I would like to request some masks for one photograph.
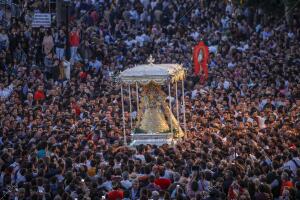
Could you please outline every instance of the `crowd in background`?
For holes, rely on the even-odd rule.
[[[292,15],[288,24],[282,16],[267,14],[261,9],[227,1],[165,0],[124,0],[72,1],[70,7],[70,25],[68,31],[64,24],[48,28],[31,28],[32,12],[47,11],[47,6],[40,1],[22,1],[20,16],[11,19],[7,26],[1,27],[0,38],[0,195],[3,199],[29,200],[100,199],[115,200],[119,199],[144,200],[180,199],[212,200],[216,199],[241,200],[300,200],[300,161],[299,157],[300,137],[300,47],[300,16]],[[123,145],[122,117],[120,87],[115,80],[119,72],[136,64],[146,63],[150,54],[155,58],[155,63],[181,63],[187,70],[186,89],[185,93],[187,125],[186,137],[173,146],[140,145],[134,148]],[[202,39],[210,48],[209,78],[205,84],[199,84],[199,75],[193,75],[192,54],[193,47]],[[127,96],[125,100],[126,133],[130,143],[129,106]],[[71,50],[67,52],[68,41]]]

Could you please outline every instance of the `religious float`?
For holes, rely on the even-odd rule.
[[[173,144],[177,141],[185,136],[186,123],[185,110],[184,87],[185,71],[181,64],[154,64],[154,60],[151,56],[148,60],[149,64],[137,65],[120,73],[118,80],[121,85],[121,93],[124,140],[125,145],[127,145],[126,132],[124,97],[125,89],[129,100],[129,106],[130,120],[128,121],[131,132],[131,146],[135,146],[141,144],[150,144],[154,145]],[[134,109],[137,114],[134,120],[132,118],[132,113]],[[163,87],[168,91],[168,95],[163,91]],[[135,97],[132,97],[133,90],[135,90]],[[133,101],[137,108],[133,108]],[[176,116],[173,114],[172,110],[175,110]],[[178,87],[181,82],[180,92]],[[179,94],[180,93],[181,97],[179,100]]]

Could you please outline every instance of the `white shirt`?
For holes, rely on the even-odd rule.
[[[90,166],[91,161],[89,160],[86,161],[86,166],[89,168],[91,168],[91,164]]]
[[[65,60],[64,59],[63,66],[66,68],[70,68],[71,64],[69,61]]]
[[[97,70],[96,71],[97,73],[102,65],[102,63],[100,61],[96,60],[94,61],[90,61],[89,64],[90,68]]]
[[[227,4],[226,9],[226,14],[227,12],[230,16],[232,14],[233,10],[233,8],[231,4]]]
[[[140,45],[141,48],[144,44],[144,42],[148,41],[149,37],[147,35],[143,34],[139,36],[137,36],[135,37],[135,41],[139,43]]]
[[[128,48],[131,48],[133,44],[135,44],[136,41],[134,40],[125,40],[125,44],[126,44]]]
[[[6,48],[7,47],[9,46],[9,39],[7,35],[8,34],[4,34],[0,33],[0,42],[3,46],[4,44]]]
[[[243,52],[247,50],[249,47],[249,45],[247,44],[243,44],[245,45],[242,45],[239,47],[237,49]]]
[[[266,118],[264,117],[262,117],[258,116],[258,124],[260,129],[262,129],[266,128],[265,122]]]
[[[0,89],[0,98],[1,98],[5,99],[9,97],[13,91],[13,84],[11,84],[7,87],[2,89]]]
[[[233,153],[233,154],[229,156],[229,160],[232,161],[236,159],[239,155],[237,153]]]
[[[198,90],[196,89],[192,91],[192,93],[191,98],[194,99],[195,99],[198,93]]]
[[[225,90],[229,89],[230,85],[230,81],[229,83],[226,79],[223,84],[224,89],[227,89]]]
[[[264,107],[267,103],[267,99],[263,99],[259,105],[259,109],[262,110],[263,110]]]
[[[45,191],[44,187],[40,186],[38,186],[38,190],[40,193],[44,193]]]
[[[237,65],[235,63],[231,62],[228,63],[228,68],[233,68]]]
[[[169,99],[172,103],[176,100],[174,99],[176,98],[168,96],[167,99],[168,101]]]
[[[149,0],[141,0],[139,1],[143,4],[144,8],[147,8],[149,6],[150,2]]]
[[[277,108],[281,106],[284,106],[284,102],[283,102],[279,100],[277,101],[272,101],[272,105],[276,107]]]
[[[3,171],[0,175],[0,184],[1,188],[3,185],[4,177],[5,173]]]
[[[225,18],[221,18],[221,23],[223,28],[225,29],[229,27],[229,19],[227,15]]]
[[[173,176],[174,172],[172,170],[168,169],[164,171],[166,172],[165,173],[164,178],[166,178],[171,179]]]
[[[256,32],[259,32],[261,29],[262,27],[259,23],[255,28]]]
[[[298,169],[295,163],[295,161],[298,165],[299,167],[300,165],[300,161],[299,157],[294,157],[293,159],[288,161],[289,162],[284,163],[283,166],[284,169],[288,169],[292,171],[294,176],[295,174],[296,176],[297,169]]]
[[[100,186],[103,187],[107,190],[109,191],[112,190],[112,181],[107,181],[105,182]]]
[[[59,183],[61,183],[64,179],[64,175],[63,177],[60,173],[59,175],[56,175],[56,177]]]
[[[289,38],[293,38],[294,37],[294,33],[293,32],[289,32],[288,35]]]
[[[197,40],[200,35],[200,33],[196,31],[192,33],[191,32],[191,36],[192,36],[194,40]]]
[[[127,180],[123,180],[122,179],[121,184],[125,189],[129,189],[133,186],[132,185],[131,181]]]
[[[16,184],[20,183],[21,182],[25,182],[26,180],[26,178],[20,174],[20,171],[18,171],[16,177],[17,175],[16,180]]]
[[[154,9],[155,5],[156,7],[157,2],[156,1],[152,1],[151,4],[151,9]]]
[[[131,113],[131,117],[134,119],[136,119],[137,115],[137,113],[138,112],[134,111]]]
[[[130,12],[129,10],[130,18],[130,19],[137,20],[139,19],[139,16],[136,10],[131,10]]]
[[[252,123],[255,121],[253,119],[249,117],[249,119],[248,117],[246,121]]]
[[[140,21],[145,22],[149,22],[150,21],[150,17],[147,11],[144,11],[142,14],[141,12]]]
[[[139,159],[142,161],[143,164],[145,161],[145,156],[141,154],[137,154],[139,155],[134,155],[134,158]]]
[[[271,32],[264,31],[263,30],[262,35],[263,40],[267,40],[272,34]]]
[[[208,191],[209,190],[210,182],[206,180],[199,180],[198,183],[199,187],[199,191]]]
[[[209,46],[209,52],[212,53],[216,54],[218,49],[218,46],[216,45],[212,46]]]

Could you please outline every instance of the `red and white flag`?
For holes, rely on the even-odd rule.
[[[194,74],[196,75],[200,75],[198,76],[203,77],[204,81],[208,79],[208,66],[209,52],[208,45],[207,47],[203,41],[200,41],[194,48],[193,54],[194,70]]]

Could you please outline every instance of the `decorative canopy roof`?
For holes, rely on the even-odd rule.
[[[165,84],[167,82],[174,82],[182,80],[185,78],[185,71],[182,65],[176,64],[153,64],[154,61],[151,56],[148,60],[149,64],[146,64],[138,65],[132,68],[126,70],[120,73],[119,78],[120,82],[130,84],[134,83],[147,84],[151,82],[154,82],[161,85]]]

